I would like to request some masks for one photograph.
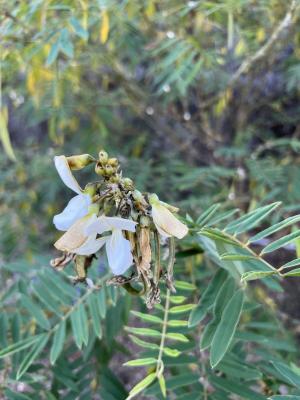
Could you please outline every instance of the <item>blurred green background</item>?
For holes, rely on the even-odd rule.
[[[299,149],[300,36],[295,5],[283,29],[281,25],[291,5],[278,0],[174,1],[107,1],[95,0],[49,1],[45,0],[17,1],[2,2],[0,23],[2,92],[1,137],[7,151],[0,155],[1,252],[5,259],[22,254],[30,255],[48,248],[56,236],[51,222],[53,215],[67,202],[69,195],[57,177],[52,160],[54,155],[90,152],[95,155],[101,147],[122,158],[124,174],[134,177],[139,188],[156,191],[164,200],[177,203],[184,211],[197,214],[213,202],[249,209],[263,202],[282,199],[285,211],[298,209],[300,194]],[[236,74],[242,63],[249,63],[249,68],[237,78]],[[253,59],[271,40],[271,44],[261,56]],[[10,161],[13,157],[8,140],[9,136],[17,162]],[[270,35],[280,29],[275,41]],[[9,115],[6,125],[5,112]]]
[[[221,1],[141,0],[108,1],[102,0],[0,0],[0,48],[1,76],[0,137],[2,144],[0,158],[0,265],[26,262],[30,266],[42,259],[47,263],[53,253],[52,244],[58,236],[51,221],[53,216],[63,208],[72,195],[59,179],[53,164],[54,155],[89,153],[95,156],[102,147],[113,156],[119,157],[124,174],[134,179],[138,189],[156,192],[163,200],[179,206],[182,213],[197,216],[213,203],[221,203],[223,211],[237,207],[245,211],[273,201],[283,201],[283,206],[273,218],[273,223],[300,210],[300,61],[299,1],[273,0],[225,0]],[[0,285],[2,296],[11,284],[4,272]],[[88,167],[77,179],[84,185],[92,174]]]

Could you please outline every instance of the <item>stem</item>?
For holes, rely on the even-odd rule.
[[[170,237],[169,240],[169,253],[170,251],[169,257],[169,261],[167,267],[167,273],[166,280],[167,286],[171,291],[175,293],[177,291],[176,290],[173,284],[173,271],[175,260],[175,242],[174,237]]]
[[[229,52],[233,47],[234,31],[234,22],[233,15],[232,11],[229,11],[228,13],[228,17],[227,34],[227,46]]]
[[[155,248],[155,260],[154,279],[154,283],[157,284],[158,284],[160,276],[161,269],[160,260],[161,256],[160,251],[160,246],[159,235],[157,231],[154,232]]]
[[[76,307],[77,307],[86,300],[87,297],[96,290],[98,290],[102,287],[100,285],[96,284],[95,287],[91,288],[88,289],[84,295],[80,297],[76,303],[71,307],[70,308],[68,312],[62,316],[57,324],[47,332],[49,336],[55,332],[58,328],[60,323],[63,321],[67,320],[68,318],[72,313]],[[102,281],[106,279],[109,275],[105,275],[101,280]]]
[[[157,358],[156,373],[157,377],[159,378],[163,372],[164,367],[162,361],[164,346],[166,338],[167,328],[168,317],[170,302],[170,289],[167,289],[166,295],[166,299],[164,313],[163,325],[161,339],[159,349],[158,360]]]
[[[280,275],[281,275],[277,268],[274,267],[260,256],[260,255],[256,253],[248,246],[248,242],[246,243],[241,242],[236,236],[233,236],[227,233],[223,230],[222,229],[222,233],[227,236],[230,240],[235,241],[238,246],[243,248],[250,252],[255,258],[259,260],[263,263],[270,269],[271,269]],[[201,234],[201,229],[200,232]]]

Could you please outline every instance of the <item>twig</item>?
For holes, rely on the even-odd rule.
[[[299,0],[292,0],[289,8],[286,14],[279,24],[273,32],[265,44],[255,53],[244,61],[242,63],[235,73],[233,74],[226,87],[226,88],[209,99],[200,104],[199,107],[200,109],[204,109],[210,106],[214,103],[225,94],[228,89],[232,88],[242,75],[248,72],[253,66],[256,62],[265,57],[268,52],[279,38],[283,31],[288,28],[290,29],[296,21],[297,13],[300,5]]]

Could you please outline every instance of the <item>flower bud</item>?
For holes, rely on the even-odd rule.
[[[129,178],[124,178],[122,181],[124,188],[124,189],[128,190],[132,190],[134,187],[133,181]]]
[[[121,178],[120,177],[117,173],[116,175],[111,177],[110,180],[111,183],[119,183]]]
[[[95,170],[96,174],[101,175],[101,176],[105,175],[105,171],[100,162],[97,162],[96,167],[95,165]]]
[[[118,159],[116,158],[109,158],[107,162],[108,164],[109,165],[113,167],[117,167],[119,163],[118,164]]]
[[[85,194],[89,194],[90,196],[91,197],[92,197],[96,194],[98,186],[97,184],[90,183],[86,185],[84,191]]]
[[[68,157],[66,157],[68,164],[71,170],[79,170],[94,162],[95,162],[95,158],[88,154],[83,154],[81,155],[76,155]]]
[[[99,159],[100,163],[105,164],[106,164],[108,160],[108,156],[107,152],[106,152],[103,150],[102,149],[99,153]]]
[[[116,169],[109,165],[106,165],[104,169],[106,177],[107,176],[112,176],[116,171]]]

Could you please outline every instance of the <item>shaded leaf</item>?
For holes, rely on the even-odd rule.
[[[240,317],[242,310],[244,298],[244,294],[243,290],[238,290],[232,297],[228,303],[225,308],[220,322],[213,337],[211,345],[210,356],[210,361],[213,369],[222,359],[226,353],[233,339],[235,331],[237,327]]]
[[[60,322],[60,323],[54,334],[53,341],[50,352],[50,361],[52,365],[55,363],[60,354],[63,349],[63,347],[66,335],[66,324],[64,320]]]

